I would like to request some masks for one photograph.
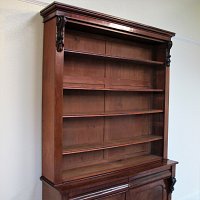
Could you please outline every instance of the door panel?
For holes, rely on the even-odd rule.
[[[130,190],[127,195],[127,200],[170,200],[167,197],[167,193],[165,185],[164,180],[160,180],[162,181],[156,181],[156,182],[144,185]]]

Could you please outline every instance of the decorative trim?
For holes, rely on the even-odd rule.
[[[63,3],[53,2],[53,3],[49,5],[40,12],[40,14],[44,17],[44,21],[49,20],[47,19],[51,16],[49,15],[54,15],[59,12],[63,13],[71,19],[77,20],[77,17],[79,21],[80,20],[80,16],[86,16],[81,20],[88,22],[88,19],[93,21],[94,20],[99,23],[99,25],[104,27],[105,28],[115,28],[116,30],[116,25],[118,26],[117,30],[121,30],[121,31],[125,32],[123,29],[124,26],[130,28],[130,31],[125,31],[132,35],[134,34],[140,36],[146,36],[151,40],[157,39],[160,43],[161,42],[169,41],[171,37],[175,35],[175,33],[164,30],[150,26],[145,25],[128,20],[101,13],[73,6],[68,5]],[[123,26],[122,28],[120,27]]]
[[[172,41],[168,41],[170,42],[167,42],[166,55],[166,67],[169,67],[170,65],[171,60],[170,57],[171,59],[170,50],[173,44]]]
[[[63,51],[64,43],[64,33],[65,21],[65,17],[63,16],[57,16],[56,26],[57,26],[56,41],[56,47],[58,52],[59,52]]]
[[[171,177],[170,180],[170,185],[169,190],[171,194],[174,190],[174,186],[176,182],[177,181],[175,177]]]

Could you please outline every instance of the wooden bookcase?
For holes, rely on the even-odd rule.
[[[44,48],[43,71],[43,174],[41,178],[43,182],[43,200],[84,200],[88,199],[121,200],[125,199],[130,200],[170,200],[175,180],[175,168],[176,162],[167,159],[168,119],[169,77],[171,38],[174,33],[91,11],[59,3],[53,3],[40,12],[44,19]]]

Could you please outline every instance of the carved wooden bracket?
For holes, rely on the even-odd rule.
[[[173,44],[172,41],[170,41],[167,43],[166,54],[166,66],[169,67],[170,65],[171,59],[170,61],[171,55],[170,54],[170,50]]]
[[[64,44],[64,33],[65,21],[65,17],[63,16],[57,16],[56,27],[57,25],[56,40],[56,47],[58,52],[61,52],[63,50]]]
[[[170,180],[170,187],[169,190],[171,194],[174,190],[174,186],[176,182],[177,181],[175,177],[171,177]]]

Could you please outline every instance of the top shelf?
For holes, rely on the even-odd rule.
[[[122,57],[107,55],[99,54],[88,52],[77,51],[73,50],[65,49],[65,54],[70,54],[86,56],[92,56],[92,57],[108,59],[113,60],[120,61],[133,62],[133,63],[149,65],[162,66],[164,65],[164,62],[155,61],[142,59],[135,59]]]

